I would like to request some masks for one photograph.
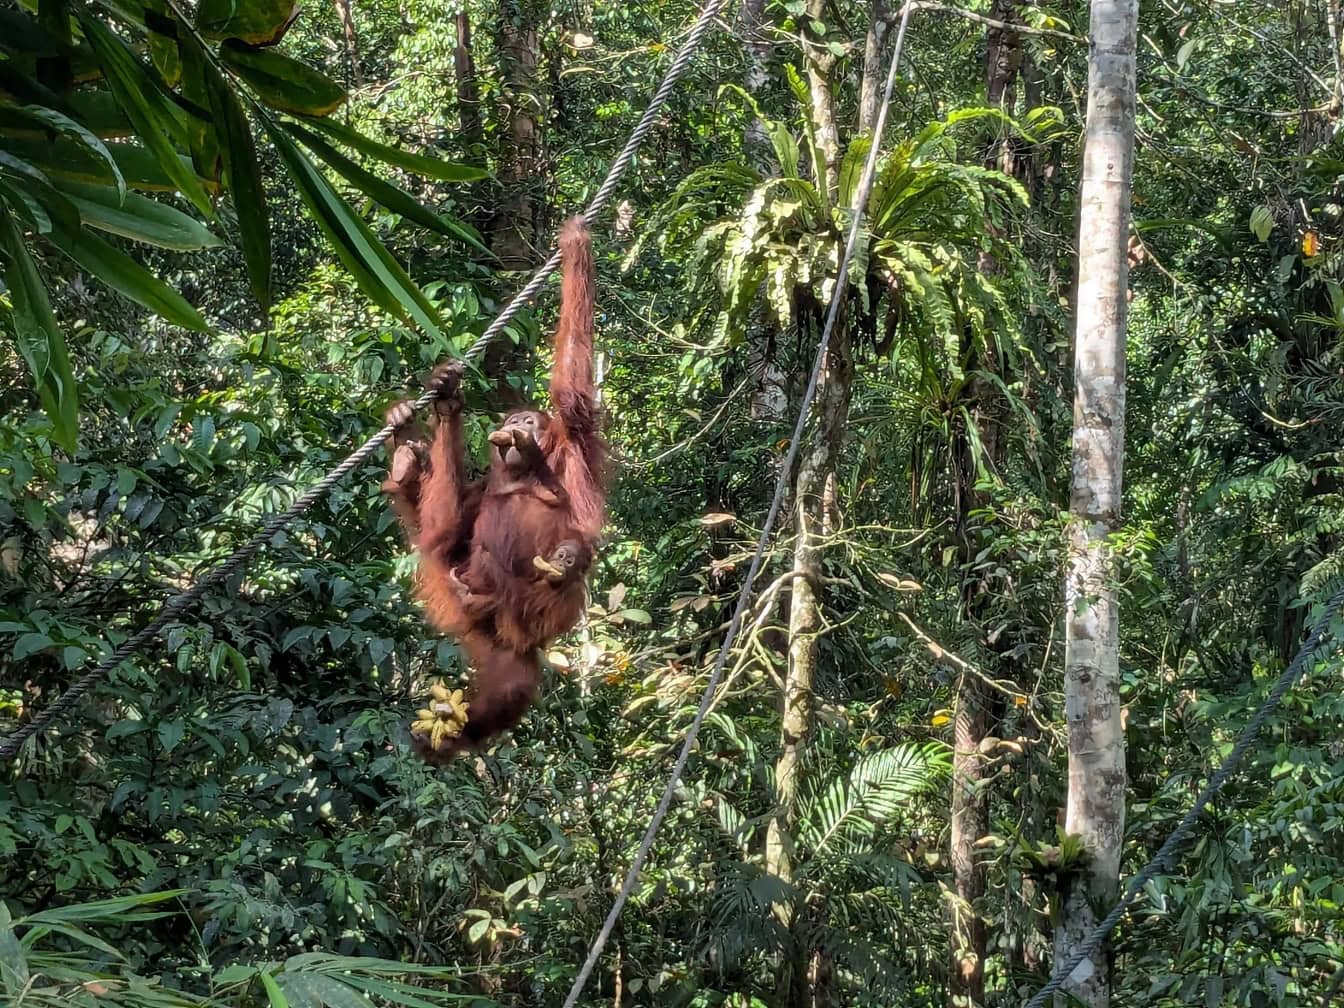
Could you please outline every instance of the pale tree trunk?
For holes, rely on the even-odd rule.
[[[1138,0],[1092,0],[1088,109],[1080,199],[1073,454],[1069,534],[1070,569],[1065,590],[1065,692],[1069,771],[1065,832],[1081,837],[1089,858],[1087,865],[1065,883],[1055,938],[1056,962],[1067,959],[1116,898],[1124,824],[1126,772],[1119,694],[1118,617],[1119,602],[1113,559],[1104,541],[1120,522],[1124,442],[1127,255],[1134,146],[1135,70]],[[1105,1008],[1109,1002],[1109,948],[1104,946],[1070,975],[1063,990],[1091,1008]]]
[[[765,0],[743,0],[739,16],[739,32],[747,59],[747,66],[744,78],[745,91],[759,98],[769,81],[769,63],[774,46],[767,31],[767,17]],[[744,147],[747,159],[751,166],[763,175],[772,175],[778,170],[773,147],[760,120],[753,116],[747,124]]]
[[[811,114],[822,164],[812,166],[819,190],[829,207],[835,204],[840,147],[834,99],[830,78],[836,60],[825,47],[823,41],[809,30],[805,39],[805,63],[812,107]],[[806,11],[810,22],[817,21],[824,24],[827,5],[826,0],[807,0]]]
[[[359,59],[356,32],[353,16],[352,0],[337,0],[337,7],[342,26],[343,38],[350,76],[350,80],[355,87],[362,87],[364,82]]]

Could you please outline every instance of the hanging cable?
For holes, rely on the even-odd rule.
[[[284,510],[268,519],[255,535],[181,593],[165,601],[157,615],[88,672],[79,677],[56,701],[0,742],[0,762],[13,759],[29,739],[45,731],[74,708],[84,694],[186,612],[211,587],[228,581],[279,532],[324,496],[348,474],[365,463],[392,436],[394,429],[390,424],[383,427]],[[583,216],[590,224],[594,223],[633,159],[726,0],[707,0],[660,86]],[[464,354],[465,360],[475,360],[527,302],[536,295],[561,262],[558,248]],[[427,391],[414,401],[416,411],[426,408],[435,398],[433,391]]]
[[[808,415],[825,365],[828,346],[842,307],[848,283],[848,268],[856,250],[865,208],[872,190],[877,160],[912,6],[909,0],[904,5],[886,81],[884,94],[861,179],[852,207],[854,214],[839,267],[832,299],[819,341],[817,353],[767,515],[729,625],[714,666],[667,783],[614,902],[563,1004],[563,1008],[574,1008],[633,889],[652,848],[655,836],[668,810],[695,741],[710,708],[751,597],[753,586],[762,566],[767,549],[800,448]]]

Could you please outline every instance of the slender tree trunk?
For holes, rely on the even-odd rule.
[[[1065,831],[1083,838],[1089,864],[1065,885],[1054,944],[1057,961],[1068,957],[1116,898],[1124,824],[1126,776],[1118,683],[1118,590],[1106,538],[1120,523],[1124,443],[1127,258],[1134,142],[1137,0],[1092,0],[1088,111],[1080,199],[1078,285],[1075,345],[1075,401],[1069,543],[1070,568],[1065,591],[1065,690],[1069,771]],[[1106,1008],[1109,1002],[1109,948],[1104,946],[1070,975],[1063,989],[1091,1008]]]
[[[464,9],[455,15],[456,37],[454,49],[454,63],[457,100],[463,147],[470,151],[482,144],[484,140],[477,75],[472,49],[470,20]]]
[[[985,1003],[984,969],[988,951],[983,902],[988,887],[985,865],[976,857],[980,842],[990,831],[990,793],[981,746],[997,725],[995,697],[982,679],[964,670],[957,682],[954,706],[954,743],[951,800],[950,857],[953,885],[948,1003],[951,1008],[975,1008]],[[964,572],[960,595],[960,617],[976,629],[983,663],[997,679],[1005,676],[994,647],[987,639],[985,623],[993,589],[973,563],[982,545],[973,526],[973,513],[991,504],[991,494],[977,488],[979,464],[1001,471],[1005,458],[1000,396],[995,383],[977,376],[966,387],[966,403],[975,425],[981,459],[967,431],[959,435],[956,510],[959,564]],[[1022,63],[1020,34],[1009,29],[991,27],[986,34],[986,83],[990,104],[1012,114],[1015,100],[1015,85]],[[1002,375],[1001,356],[969,336],[962,349],[970,370]],[[991,140],[983,158],[986,167],[1014,171],[1016,158],[1000,156],[998,138]],[[1014,23],[1021,0],[996,0],[990,15],[997,21]],[[983,253],[977,267],[988,276],[997,273],[1000,266],[989,253]]]
[[[840,452],[850,401],[853,377],[852,352],[842,323],[832,337],[816,403],[818,426],[800,465],[794,484],[796,537],[789,621],[789,651],[784,689],[780,752],[775,765],[776,796],[774,816],[768,826],[766,844],[766,869],[786,882],[793,882],[795,816],[805,752],[814,724],[815,706],[813,687],[823,626],[821,607],[823,545],[831,525],[828,497]],[[795,948],[791,962],[782,964],[779,1006],[804,1005],[810,977],[819,973],[811,948]],[[775,908],[783,924],[793,924],[793,907]]]
[[[539,35],[529,0],[504,5],[500,12],[498,28],[498,49],[501,57],[506,124],[500,152],[498,177],[503,191],[491,229],[492,249],[505,269],[528,269],[535,263],[537,214],[534,191],[537,180],[538,128],[540,104],[536,81],[539,56]]]
[[[857,133],[870,134],[875,128],[884,81],[883,51],[892,25],[891,9],[888,0],[872,0],[870,22],[866,37],[857,124]]]
[[[834,98],[830,78],[836,59],[824,48],[824,42],[812,32],[811,25],[816,22],[824,23],[826,0],[807,0],[809,27],[805,41],[805,62],[811,100],[811,112],[819,153],[823,163],[813,167],[818,189],[824,196],[829,207],[835,205],[837,189],[837,171],[840,153],[840,147]]]
[[[743,0],[739,17],[739,33],[748,61],[743,83],[747,92],[754,95],[761,95],[769,81],[769,61],[774,48],[767,30],[766,0]],[[763,175],[772,174],[778,170],[772,145],[760,120],[753,116],[746,127],[745,152],[749,163]]]
[[[337,0],[337,7],[342,26],[344,46],[346,54],[351,81],[355,87],[362,87],[364,82],[359,59],[356,32],[353,16],[352,0]]]

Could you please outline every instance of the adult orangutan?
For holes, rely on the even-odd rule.
[[[413,545],[419,546],[419,592],[433,625],[458,637],[473,670],[467,718],[460,734],[436,738],[413,730],[413,745],[428,762],[439,763],[517,724],[537,694],[540,682],[540,646],[574,626],[584,611],[584,578],[604,522],[606,447],[599,430],[593,371],[594,277],[589,231],[581,216],[568,221],[561,232],[562,296],[550,390],[553,413],[528,409],[510,415],[490,437],[492,456],[488,474],[472,482],[467,479],[462,430],[461,366],[442,364],[433,375],[438,423],[427,449],[416,430],[405,436],[401,430],[412,418],[407,402],[392,408],[387,419],[399,428],[389,479],[383,485]]]

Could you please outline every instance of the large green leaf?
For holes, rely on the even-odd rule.
[[[196,25],[203,36],[214,41],[236,39],[254,46],[274,45],[282,38],[298,14],[298,4],[292,0],[201,0],[196,12]]]
[[[12,214],[6,209],[0,213],[0,246],[5,258],[4,276],[12,305],[11,317],[19,350],[31,372],[39,398],[52,423],[55,440],[72,455],[77,445],[78,421],[78,394],[64,339],[51,308],[43,282]]]
[[[91,13],[80,4],[77,14],[82,29],[96,53],[110,87],[136,128],[137,132],[166,174],[208,220],[214,217],[213,207],[196,173],[184,164],[170,138],[179,129],[175,114],[167,106],[168,101],[155,82],[116,37]]]
[[[36,142],[6,139],[0,157],[7,151],[12,155],[41,168],[49,177],[110,186],[115,185],[115,179],[106,165],[99,159],[91,159],[86,148],[61,139],[48,144]],[[129,188],[143,191],[176,192],[179,187],[163,170],[154,154],[142,145],[129,143],[115,143],[108,147],[116,166]],[[184,171],[194,172],[190,159],[179,156],[179,161]],[[202,187],[214,185],[207,180],[198,179]]]
[[[108,188],[73,182],[65,182],[56,187],[66,195],[79,212],[81,219],[90,226],[137,242],[175,250],[188,251],[221,246],[221,240],[195,219],[167,205],[134,193],[128,193],[122,201],[116,200],[114,192]]]
[[[264,310],[271,304],[271,243],[270,220],[263,183],[251,129],[236,95],[212,64],[206,64],[205,83],[210,110],[220,137],[227,183],[237,216],[244,258],[252,292]]]
[[[178,293],[128,256],[84,229],[69,230],[57,225],[47,237],[52,244],[98,280],[174,324],[196,331],[206,331],[210,328],[201,315]]]
[[[338,196],[329,183],[278,124],[266,116],[263,121],[268,133],[294,181],[302,199],[330,241],[338,256],[367,296],[382,308],[399,317],[413,319],[429,334],[441,339],[442,335],[432,306],[374,235],[366,223]]]
[[[101,139],[112,139],[128,137],[134,134],[134,126],[123,110],[110,90],[101,88],[94,89],[82,88],[66,95],[66,106],[78,121]]]
[[[489,250],[472,230],[425,207],[409,193],[379,178],[346,157],[313,133],[296,125],[291,125],[290,130],[329,166],[367,196],[388,209],[420,225],[447,237],[463,241],[489,255]]]
[[[39,106],[17,107],[0,103],[0,129],[20,127],[27,125],[44,135],[42,139],[49,141],[50,135],[60,136],[84,150],[90,158],[95,159],[105,165],[119,194],[124,196],[126,188],[125,180],[108,148],[97,135],[59,111]]]
[[[272,50],[256,49],[234,41],[227,41],[220,48],[219,53],[225,63],[253,88],[265,103],[278,110],[301,115],[322,116],[330,114],[347,99],[344,89],[322,73],[302,62]]]
[[[385,163],[403,168],[422,177],[447,182],[467,182],[489,177],[489,172],[476,166],[431,158],[384,145],[333,119],[305,117],[304,122],[342,144]]]

